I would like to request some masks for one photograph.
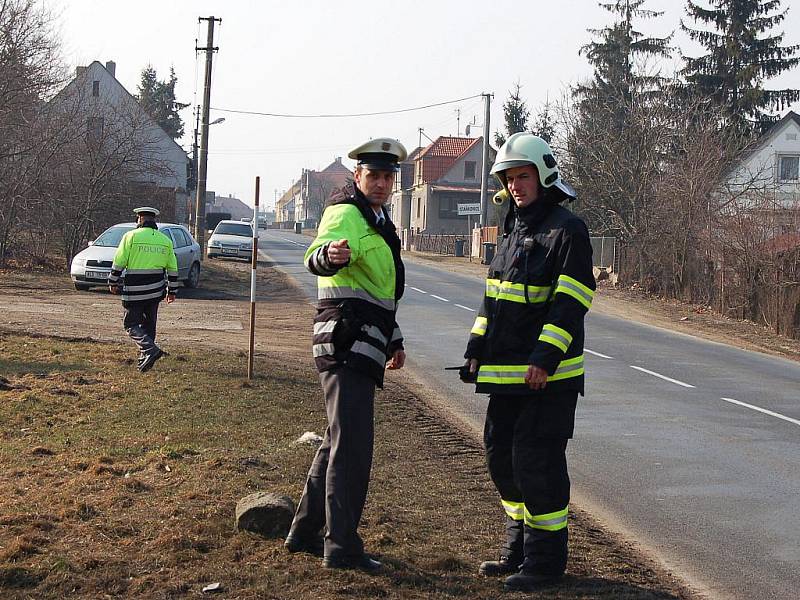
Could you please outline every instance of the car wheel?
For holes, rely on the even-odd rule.
[[[193,289],[197,288],[199,284],[200,276],[200,266],[198,262],[193,263],[185,283],[186,287]]]
[[[86,291],[90,290],[90,285],[75,282],[74,285],[75,289],[79,291]]]

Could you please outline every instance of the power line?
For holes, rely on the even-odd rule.
[[[304,114],[306,115],[292,114],[274,113],[212,107],[212,110],[231,113],[273,117],[286,118],[345,118],[373,116],[396,114],[417,111],[460,102],[480,97],[483,95],[479,94],[473,96],[410,108],[385,111],[345,114]]]

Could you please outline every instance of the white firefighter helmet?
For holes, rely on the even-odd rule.
[[[525,132],[519,132],[510,136],[499,150],[496,157],[495,162],[490,172],[499,178],[505,187],[505,178],[503,174],[506,170],[527,165],[532,165],[536,167],[542,188],[555,188],[568,198],[573,199],[577,196],[573,187],[561,179],[557,164],[550,145],[541,137]]]

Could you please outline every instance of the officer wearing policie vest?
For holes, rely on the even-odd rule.
[[[149,370],[164,353],[155,343],[159,303],[165,298],[168,304],[175,300],[177,286],[178,268],[172,242],[169,237],[159,231],[155,219],[160,214],[157,209],[150,207],[141,207],[133,210],[137,217],[137,228],[126,233],[121,240],[114,257],[108,280],[111,293],[122,296],[122,302],[125,310],[124,323],[125,330],[139,349],[138,370],[143,373]]]
[[[375,386],[382,387],[385,368],[398,369],[404,366],[403,339],[395,319],[397,304],[404,292],[404,268],[400,256],[400,241],[384,205],[392,191],[399,162],[408,155],[402,144],[390,138],[378,138],[365,143],[349,153],[349,157],[357,160],[353,194],[344,194],[327,207],[320,222],[317,236],[305,254],[305,264],[309,271],[318,276],[318,306],[313,328],[313,354],[323,390],[328,424],[323,441],[314,458],[285,546],[291,552],[323,553],[323,567],[339,569],[358,569],[373,573],[383,566],[367,555],[357,530],[366,499],[372,462],[374,425],[373,420]]]
[[[516,133],[500,148],[491,172],[499,177],[510,205],[501,245],[490,266],[483,301],[469,336],[463,378],[476,381],[476,392],[489,394],[484,435],[488,467],[506,515],[506,537],[498,560],[481,563],[479,571],[485,576],[508,575],[504,582],[506,590],[531,591],[559,580],[566,569],[568,539],[567,528],[570,485],[565,454],[568,439],[572,437],[577,397],[584,392],[584,317],[591,305],[595,288],[590,240],[585,223],[559,203],[574,199],[575,191],[561,179],[553,153],[545,140],[529,133]]]

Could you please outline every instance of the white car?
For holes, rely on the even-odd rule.
[[[253,229],[251,224],[233,220],[223,220],[218,223],[209,239],[207,247],[207,258],[226,257],[250,259],[252,254]]]
[[[87,290],[94,286],[108,286],[107,280],[117,248],[124,234],[137,227],[135,223],[121,223],[107,229],[85,249],[74,257],[71,264],[70,275],[77,290]],[[179,278],[185,287],[195,288],[199,286],[201,249],[185,226],[168,223],[158,223],[158,229],[172,240],[178,264]]]

